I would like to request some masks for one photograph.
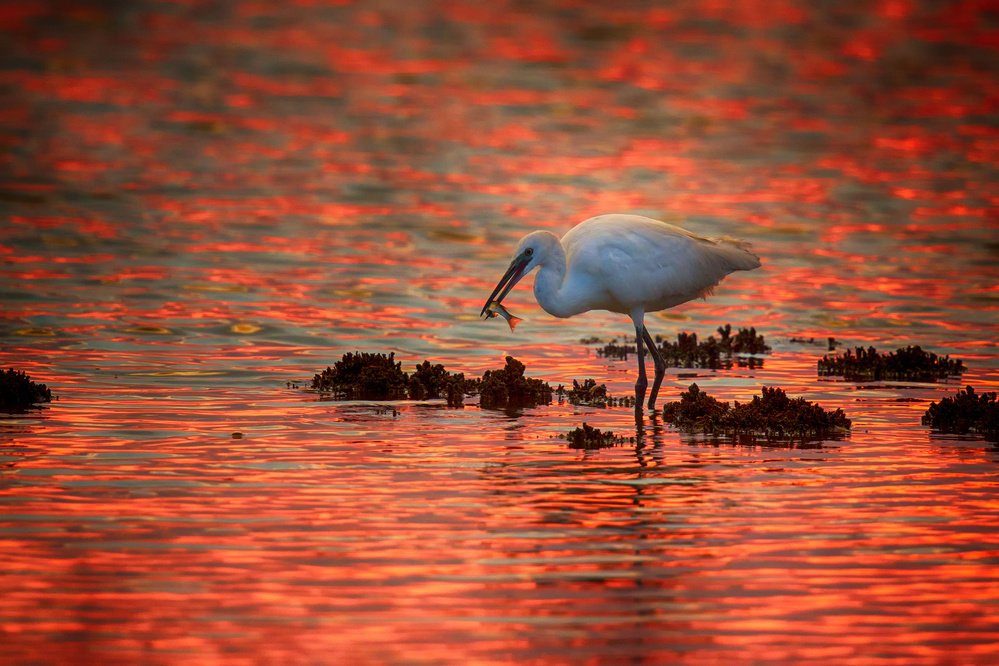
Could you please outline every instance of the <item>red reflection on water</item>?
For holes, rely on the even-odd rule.
[[[647,446],[563,455],[560,442],[531,435],[579,423],[569,407],[525,415],[523,433],[503,433],[504,421],[468,417],[475,409],[422,416],[415,406],[398,406],[398,418],[371,406],[283,404],[261,395],[249,401],[225,394],[161,405],[156,397],[107,396],[101,391],[76,390],[76,404],[24,443],[35,457],[18,462],[14,478],[33,485],[29,498],[10,488],[0,491],[16,514],[40,516],[30,536],[5,538],[7,593],[0,605],[5,630],[18,636],[18,655],[31,655],[48,635],[84,632],[92,649],[133,653],[168,648],[195,655],[250,642],[268,654],[348,652],[371,656],[378,638],[394,637],[393,644],[486,655],[515,652],[528,657],[539,643],[511,637],[537,625],[589,636],[582,644],[602,654],[627,636],[651,654],[669,655],[678,637],[694,631],[705,638],[683,642],[685,654],[716,655],[725,648],[789,659],[827,652],[858,655],[897,618],[927,627],[878,645],[908,655],[914,640],[928,646],[958,640],[985,644],[996,630],[978,611],[999,596],[986,569],[995,549],[981,546],[996,507],[987,484],[968,475],[975,465],[995,463],[982,451],[961,461],[896,451],[913,445],[913,427],[867,422],[848,453],[761,450],[687,442],[652,425]],[[627,433],[629,410],[596,410],[584,418]],[[179,412],[202,434],[171,435]],[[606,363],[592,358],[579,371],[597,375]],[[939,492],[956,488],[963,502],[940,502]],[[107,428],[125,426],[121,436],[108,438]],[[244,430],[244,440],[229,440],[230,430]],[[832,404],[851,404],[851,395],[841,395]],[[145,452],[137,461],[115,454]],[[128,640],[113,635],[127,625]],[[2,530],[19,525],[0,519]]]
[[[387,11],[344,3],[243,3],[207,12],[192,6],[48,7],[43,3],[0,3],[0,27],[17,57],[0,63],[0,81],[14,98],[0,113],[3,285],[3,360],[54,386],[61,399],[41,412],[0,421],[1,625],[11,659],[81,661],[233,658],[355,662],[556,660],[781,661],[884,659],[987,662],[995,642],[994,448],[975,440],[932,440],[917,422],[927,403],[955,387],[868,387],[815,380],[814,363],[824,350],[788,351],[790,334],[896,345],[928,341],[966,351],[970,384],[995,386],[997,133],[995,68],[962,44],[994,52],[994,34],[979,2],[937,7],[890,0],[863,10],[780,3],[681,2],[668,8],[448,3],[446,14],[420,3]],[[394,352],[407,371],[424,358],[476,376],[514,354],[548,382],[594,378],[619,396],[632,392],[636,363],[601,360],[579,338],[629,333],[627,320],[601,313],[555,322],[538,310],[525,283],[509,300],[528,319],[513,336],[502,323],[474,320],[519,235],[535,227],[563,231],[580,219],[612,210],[644,212],[706,232],[748,236],[765,260],[763,269],[726,280],[715,297],[649,320],[654,334],[756,323],[779,348],[759,369],[670,370],[662,397],[673,400],[692,380],[723,400],[746,400],[766,384],[846,410],[856,422],[851,438],[814,446],[743,446],[680,435],[650,419],[637,429],[630,410],[558,406],[512,415],[423,404],[333,404],[291,388],[350,348]],[[610,450],[572,451],[556,436],[585,421],[639,440]],[[119,25],[141,27],[141,39],[118,34]]]

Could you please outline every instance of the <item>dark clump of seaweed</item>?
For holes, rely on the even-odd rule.
[[[408,385],[408,391],[410,398],[415,400],[436,399],[441,397],[446,391],[446,382],[449,372],[445,370],[442,364],[433,365],[426,359],[422,364],[417,365],[415,372],[409,376]]]
[[[816,438],[829,436],[850,428],[851,422],[840,408],[831,413],[801,397],[795,399],[789,398],[782,389],[763,387],[761,394],[748,403],[735,403],[734,408],[702,392],[696,384],[692,384],[682,396],[680,401],[667,404],[663,409],[664,420],[682,430],[732,434],[755,435],[776,438]]]
[[[597,355],[606,358],[613,358],[621,360],[627,360],[628,355],[632,355],[636,353],[636,349],[635,345],[629,345],[626,343],[618,344],[616,338],[597,350]]]
[[[817,375],[822,376],[841,376],[848,381],[903,381],[934,382],[956,375],[960,375],[965,369],[961,360],[952,360],[947,356],[941,357],[936,354],[922,350],[920,346],[907,346],[885,354],[880,353],[873,347],[866,348],[857,347],[853,354],[849,349],[841,356],[825,356],[817,363]]]
[[[709,395],[701,391],[696,383],[692,383],[680,397],[680,401],[667,403],[663,409],[664,421],[686,431],[704,431],[711,432],[718,429],[723,415],[729,410],[729,403],[721,402]]]
[[[713,336],[709,336],[705,341],[699,342],[696,333],[679,332],[675,343],[657,339],[661,356],[668,367],[703,368],[720,368],[722,364],[722,349]]]
[[[538,379],[524,377],[524,364],[507,355],[505,368],[486,371],[477,386],[480,396],[480,407],[484,409],[504,409],[509,410],[535,407],[541,404],[550,404],[553,391],[550,385]]]
[[[657,337],[656,341],[662,356],[668,367],[701,368],[717,369],[731,363],[731,357],[740,355],[769,353],[771,349],[765,342],[764,336],[757,334],[755,327],[741,328],[733,338],[731,334],[732,329],[730,323],[718,328],[719,339],[709,335],[706,340],[699,342],[696,333],[679,332],[675,344]]]
[[[462,373],[451,373],[440,364],[433,365],[427,360],[417,366],[414,374],[408,375],[401,370],[401,362],[394,362],[394,353],[384,354],[359,352],[346,354],[332,366],[313,377],[312,389],[331,394],[334,399],[389,400],[408,398],[415,400],[423,400],[445,398],[449,406],[460,407],[470,383]]]
[[[401,362],[394,362],[394,352],[388,355],[364,352],[352,353],[348,352],[331,367],[314,376],[311,388],[326,393],[331,393],[335,399],[383,400],[400,399],[407,397],[408,377],[401,369]]]
[[[764,387],[760,396],[755,396],[751,402],[742,404],[738,403],[724,419],[726,427],[736,432],[763,434],[770,437],[820,437],[843,431],[850,428],[852,424],[841,408],[830,412],[802,397],[790,399],[782,389],[776,387],[770,388]]]
[[[453,407],[460,407],[463,405],[464,395],[468,392],[466,380],[463,373],[458,373],[450,376],[445,383],[445,398],[448,406]]]
[[[6,410],[24,410],[37,403],[50,402],[52,398],[50,389],[44,384],[35,383],[24,371],[16,371],[12,368],[0,373],[0,409]]]
[[[942,432],[962,434],[973,432],[980,434],[990,441],[999,442],[999,403],[996,392],[975,393],[973,387],[969,386],[952,397],[945,397],[938,402],[933,402],[921,418],[922,424]]]
[[[731,337],[731,325],[727,324],[717,329],[721,337],[719,344],[727,354],[766,354],[771,351],[771,347],[765,343],[765,338],[756,332],[755,327],[745,328],[740,328],[735,337]]]
[[[442,364],[433,365],[426,359],[422,364],[416,366],[416,371],[409,377],[408,386],[409,399],[420,400],[445,398],[449,406],[456,407],[462,406],[467,383],[463,373],[452,373],[446,370]]]
[[[771,349],[765,342],[764,337],[756,332],[755,327],[741,328],[733,337],[731,324],[718,328],[719,339],[712,336],[703,341],[699,341],[696,333],[679,332],[675,342],[666,341],[660,336],[656,336],[656,343],[662,357],[668,367],[698,368],[708,368],[717,369],[731,364],[733,356],[770,353]],[[597,350],[599,356],[626,360],[628,355],[636,353],[636,346],[624,343],[620,344],[615,340]],[[747,363],[754,366],[762,363],[757,359],[750,359]]]
[[[611,447],[616,444],[624,443],[630,440],[620,436],[615,436],[613,432],[609,431],[602,431],[589,425],[584,422],[581,427],[577,427],[564,435],[567,441],[568,447],[574,449],[594,449]],[[635,441],[632,437],[630,441]]]
[[[564,400],[575,405],[583,405],[595,407],[634,407],[636,397],[630,396],[615,397],[609,394],[605,384],[598,384],[592,379],[587,379],[581,384],[575,379],[571,390],[559,385],[554,394],[559,398],[560,403]]]
[[[608,405],[610,398],[607,392],[606,384],[596,384],[595,380],[588,378],[581,385],[577,380],[573,380],[573,384],[572,388],[567,390],[560,384],[555,392],[560,400],[565,399],[571,404],[578,405],[584,405],[604,407]]]

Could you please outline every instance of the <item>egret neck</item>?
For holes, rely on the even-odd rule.
[[[567,318],[582,313],[588,309],[573,291],[572,286],[566,282],[567,265],[565,252],[557,236],[545,231],[545,245],[539,263],[539,269],[535,279],[533,290],[537,302],[548,314],[560,318]]]

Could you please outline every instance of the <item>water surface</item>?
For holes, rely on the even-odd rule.
[[[0,419],[0,625],[7,659],[18,662],[486,663],[503,662],[990,662],[998,638],[996,444],[933,433],[918,423],[928,405],[968,383],[983,391],[998,387],[999,98],[994,16],[975,6],[891,1],[849,11],[836,3],[534,3],[314,3],[140,2],[121,4],[0,3],[0,30],[11,47],[0,57],[0,303],[0,361],[50,385],[59,398],[43,409]],[[506,302],[524,321],[513,335],[502,321],[476,318],[520,235],[540,227],[561,233],[588,216],[614,211],[647,214],[702,233],[746,237],[764,260],[761,270],[729,276],[712,298],[647,317],[653,334],[713,333],[718,325],[755,326],[775,349],[758,367],[669,371],[660,400],[674,400],[693,381],[719,399],[747,401],[767,385],[846,411],[855,426],[846,438],[805,443],[732,441],[677,433],[654,415],[558,404],[513,414],[426,402],[330,402],[298,387],[347,351],[394,352],[407,372],[425,359],[474,376],[514,355],[552,385],[592,377],[620,397],[633,391],[635,362],[606,360],[580,338],[626,336],[631,322],[606,312],[555,321],[534,303],[527,280]],[[965,377],[943,384],[854,384],[814,376],[830,335],[845,347],[918,345],[965,360]],[[636,441],[601,450],[573,451],[557,436],[585,422]]]

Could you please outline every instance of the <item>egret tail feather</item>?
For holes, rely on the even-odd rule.
[[[761,266],[760,258],[753,252],[749,243],[743,240],[725,236],[706,239],[714,245],[716,250],[729,264],[732,270],[752,270]]]

